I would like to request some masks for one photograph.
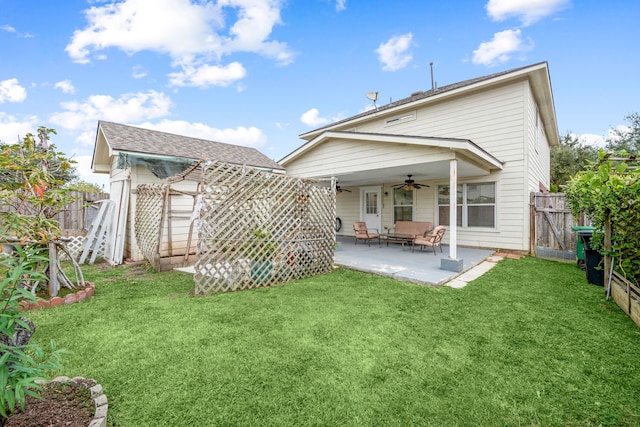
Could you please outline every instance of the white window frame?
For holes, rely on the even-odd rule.
[[[395,214],[395,210],[396,206],[409,206],[407,205],[396,205],[395,202],[395,191],[399,189],[394,188],[391,195],[392,199],[392,220],[394,225],[396,222]],[[415,190],[411,190],[412,194],[411,207],[412,219],[415,218],[416,192]]]
[[[484,230],[494,230],[497,228],[498,194],[498,183],[494,181],[485,181],[481,182],[458,183],[459,186],[462,186],[462,203],[460,204],[462,213],[461,216],[461,225],[457,227],[464,228],[470,228]],[[494,211],[493,226],[468,226],[468,210],[469,206],[494,206]],[[481,185],[484,184],[494,184],[494,196],[495,202],[491,203],[467,204],[467,191],[468,185]],[[439,204],[439,188],[448,186],[448,184],[439,184],[436,189],[436,211],[438,218],[438,224],[440,224],[439,214],[440,212],[440,207],[450,207],[449,203]]]

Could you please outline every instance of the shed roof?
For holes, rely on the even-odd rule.
[[[99,121],[92,163],[92,167],[96,172],[104,171],[104,168],[96,167],[100,164],[109,164],[111,156],[120,152],[191,159],[211,159],[230,163],[247,165],[262,168],[284,170],[281,165],[254,148],[241,146],[174,134],[106,121]],[[98,145],[104,142],[109,146],[99,149]],[[100,153],[110,153],[106,158],[100,158]]]

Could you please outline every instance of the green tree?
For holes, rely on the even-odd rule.
[[[65,187],[71,191],[75,191],[93,193],[101,193],[105,190],[97,184],[88,182],[83,180],[75,180],[75,181],[68,183]]]
[[[633,113],[625,117],[625,120],[629,123],[629,127],[623,129],[617,128],[611,129],[611,135],[607,140],[606,150],[616,152],[625,151],[633,155],[637,155],[640,151],[640,113]]]
[[[606,153],[603,149],[599,153],[599,162],[597,166],[576,174],[565,188],[565,193],[575,216],[585,211],[596,228],[591,240],[592,247],[604,254],[614,257],[616,269],[630,280],[640,281],[640,227],[640,173],[639,162],[628,156],[628,152]],[[611,249],[605,252],[603,230],[609,221],[611,229]]]
[[[561,137],[559,145],[552,148],[550,155],[550,191],[555,192],[562,191],[562,187],[569,182],[574,175],[596,161],[598,150],[593,146],[581,142],[578,137],[570,132]]]
[[[0,213],[0,240],[9,243],[17,243],[26,247],[30,245],[42,248],[48,254],[49,262],[44,264],[42,272],[46,277],[45,283],[49,285],[49,296],[56,296],[60,284],[70,288],[75,287],[59,266],[57,254],[58,249],[66,250],[60,241],[61,231],[54,217],[68,204],[73,201],[68,189],[64,188],[65,183],[60,177],[65,175],[71,169],[74,162],[55,149],[55,145],[49,143],[50,134],[55,134],[55,130],[40,126],[38,130],[38,143],[34,134],[28,133],[19,144],[4,145],[0,154],[0,203],[4,205]],[[33,292],[44,282],[31,280],[26,284],[31,286]],[[79,279],[83,282],[79,267],[75,264]]]
[[[0,164],[0,168],[3,172],[0,176],[0,180],[7,178],[14,179],[18,178],[6,175],[9,170],[6,166],[13,160],[18,158],[23,162],[29,162],[31,168],[36,169],[40,166],[44,156],[48,164],[48,171],[56,181],[62,184],[79,180],[76,168],[72,165],[76,162],[68,159],[60,152],[55,152],[55,146],[47,147],[49,152],[45,155],[43,151],[40,156],[31,155],[29,152],[34,150],[37,145],[34,135],[30,133],[15,144],[8,144],[0,141],[0,153],[4,154],[6,153],[17,157],[9,158],[4,158],[5,162]],[[56,134],[55,130],[41,126],[38,130],[39,133],[45,132],[47,141],[49,140],[51,134]]]

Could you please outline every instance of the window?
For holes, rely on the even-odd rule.
[[[476,227],[495,228],[496,220],[495,183],[488,183],[458,184],[457,189],[457,225],[463,227]],[[440,185],[438,188],[438,216],[440,225],[450,225],[449,204],[449,185]]]
[[[540,153],[540,120],[539,111],[537,107],[536,106],[535,115],[535,149],[536,153]]]
[[[394,223],[397,221],[413,221],[413,190],[399,189],[394,189],[393,201],[394,207]]]
[[[366,192],[365,195],[365,213],[368,214],[377,214],[378,212],[378,201],[377,196],[378,196],[377,192]]]

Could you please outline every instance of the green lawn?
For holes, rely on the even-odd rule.
[[[571,265],[528,258],[501,261],[496,268],[461,290],[425,287],[342,269],[323,276],[271,288],[194,298],[192,277],[183,273],[151,273],[140,275],[130,269],[88,270],[87,277],[96,282],[96,296],[86,302],[30,313],[38,329],[33,340],[44,347],[51,338],[73,353],[63,358],[64,375],[93,378],[103,385],[109,401],[109,418],[114,426],[294,426],[302,425],[335,426],[559,426],[640,425],[640,331],[613,303],[605,301],[602,289],[586,283],[584,272]]]

